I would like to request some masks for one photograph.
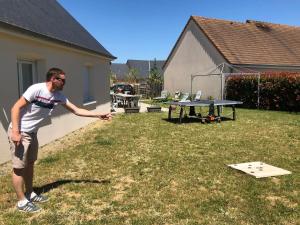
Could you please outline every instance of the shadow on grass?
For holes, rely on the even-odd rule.
[[[190,117],[185,117],[183,118],[181,123],[179,123],[179,118],[173,118],[169,119],[167,118],[163,118],[163,120],[168,122],[176,124],[191,123],[201,123],[201,119],[200,118]],[[235,121],[231,118],[227,117],[221,117],[221,122],[230,121]],[[206,122],[202,124],[217,123],[217,121],[210,121],[212,122]]]
[[[167,118],[163,118],[164,121],[176,124],[192,123],[200,123],[201,121],[200,119],[196,118],[183,118],[181,123],[180,123],[178,118],[173,118],[169,119]]]
[[[34,191],[39,194],[41,193],[45,193],[62,185],[64,185],[70,183],[84,183],[101,184],[106,184],[110,183],[110,180],[105,179],[101,180],[75,180],[68,179],[64,180],[60,180],[44,185],[40,187],[34,187]]]

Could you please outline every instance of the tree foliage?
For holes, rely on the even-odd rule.
[[[274,110],[295,111],[300,112],[300,73],[294,72],[262,72],[258,83],[258,75],[248,75],[232,76],[228,77],[226,81],[227,85],[227,98],[230,99],[240,100],[243,101],[243,107],[250,108],[257,108],[258,104],[258,97],[259,99],[259,108],[264,109]]]
[[[138,83],[140,79],[139,70],[136,68],[131,68],[125,78],[127,82],[132,83]]]
[[[117,82],[117,78],[116,74],[115,74],[112,72],[110,72],[109,76],[110,74],[110,85],[111,85]]]
[[[147,81],[148,86],[149,84],[150,90],[150,96],[153,97],[158,96],[160,93],[162,89],[163,81],[163,77],[160,73],[157,67],[156,59],[154,59],[154,63],[153,66],[150,71],[149,77]]]

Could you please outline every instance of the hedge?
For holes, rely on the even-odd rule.
[[[226,82],[226,98],[231,99],[243,101],[242,107],[249,108],[258,108],[258,92],[259,94],[259,108],[262,109],[274,110],[289,111],[293,111],[300,112],[300,73],[292,72],[265,72],[260,74],[259,87],[258,91],[258,74],[248,75],[236,75],[227,77]]]

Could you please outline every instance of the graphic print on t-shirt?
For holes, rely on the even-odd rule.
[[[51,98],[45,98],[41,96],[36,96],[34,100],[30,103],[32,103],[40,107],[44,108],[53,109],[55,105],[55,103],[58,104],[62,102],[61,100],[51,100]]]

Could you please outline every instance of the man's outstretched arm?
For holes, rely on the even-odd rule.
[[[66,104],[63,105],[66,109],[78,116],[89,117],[93,117],[98,118],[103,120],[107,120],[111,119],[112,116],[111,113],[104,113],[94,112],[81,108],[78,107],[69,101],[67,101]]]

